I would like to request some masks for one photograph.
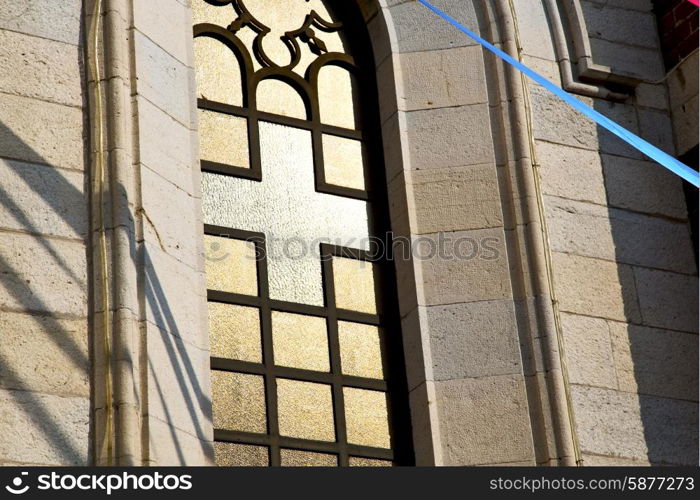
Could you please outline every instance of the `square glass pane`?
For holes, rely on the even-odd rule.
[[[349,459],[349,465],[352,467],[388,467],[392,466],[392,462],[387,460],[375,459],[359,457],[354,457],[350,456]]]
[[[258,295],[256,256],[255,243],[218,236],[204,235],[205,265],[207,284],[207,289],[253,296]]]
[[[332,135],[324,134],[323,139],[324,173],[326,183],[339,186],[362,190],[365,190],[363,143],[359,141],[340,137]]]
[[[348,442],[360,445],[383,448],[390,448],[390,443],[387,404],[387,395],[383,392],[345,387],[343,389]]]
[[[306,108],[302,99],[298,92],[288,84],[278,80],[270,79],[261,81],[258,85],[256,96],[258,110],[275,114],[297,118],[304,120],[307,119],[307,115]]]
[[[327,385],[286,379],[277,379],[278,406],[279,418],[279,429],[281,435],[297,438],[324,441],[335,441],[335,435],[331,387]]]
[[[333,257],[332,262],[334,278],[336,308],[350,310],[373,314],[377,314],[377,305],[375,289],[377,271],[373,263],[360,260],[337,257]]]
[[[260,363],[262,362],[260,321],[258,308],[212,302],[208,303],[209,331],[212,356],[216,357]]]
[[[272,324],[274,357],[275,365],[325,372],[330,371],[326,318],[272,311]]]
[[[383,363],[383,333],[375,326],[349,322],[338,321],[338,330],[341,358],[342,373],[348,375],[369,378],[384,379]]]
[[[338,465],[337,456],[329,454],[304,451],[299,450],[281,449],[281,466],[304,467],[333,467]]]
[[[214,427],[218,429],[233,430],[260,433],[267,432],[264,382],[262,376],[215,370],[212,373],[212,394]]]
[[[243,168],[249,168],[248,124],[246,118],[200,109],[199,118],[200,159]]]
[[[236,466],[240,467],[251,466],[269,466],[269,456],[267,447],[224,442],[214,442],[215,462],[217,466],[232,467]]]
[[[239,106],[243,106],[241,72],[237,59],[232,50],[216,39],[209,37],[198,37],[194,39],[195,71],[197,86],[197,97],[227,104]]]
[[[348,71],[340,67],[332,65],[327,65],[320,70],[318,78],[318,93],[321,119],[322,123],[349,129],[356,129],[359,115],[357,108],[359,100],[357,93],[355,79]]]

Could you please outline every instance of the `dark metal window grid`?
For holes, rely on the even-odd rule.
[[[208,301],[255,307],[259,309],[264,363],[256,363],[211,357],[211,369],[264,376],[267,434],[215,429],[215,441],[264,446],[268,449],[270,466],[280,466],[282,448],[337,455],[339,466],[348,466],[350,457],[388,460],[397,465],[412,465],[414,460],[403,352],[393,269],[390,263],[381,262],[377,297],[382,299],[382,314],[374,315],[336,308],[332,264],[333,255],[368,261],[371,255],[362,250],[323,244],[321,250],[325,307],[273,300],[269,296],[265,241],[265,234],[205,224],[205,234],[254,242],[259,258],[257,262],[258,297],[208,290]],[[198,98],[198,108],[245,118],[248,122],[250,168],[207,161],[200,162],[203,171],[262,181],[258,121],[265,121],[311,131],[316,191],[373,202],[370,225],[378,235],[389,227],[385,176],[372,55],[364,21],[349,7],[343,17],[347,28],[363,35],[352,44],[367,58],[369,72],[356,65],[353,57],[336,53],[320,55],[308,68],[304,79],[292,72],[290,67],[264,67],[256,72],[246,47],[231,31],[212,24],[201,24],[194,27],[194,37],[207,36],[218,40],[231,49],[239,63],[243,85],[243,107]],[[282,436],[279,432],[276,381],[278,377],[330,385],[332,389],[333,412],[336,442],[316,441]],[[273,310],[326,318],[327,323],[331,372],[319,372],[275,365],[272,341],[271,315]],[[343,387],[360,388],[388,393],[388,408],[391,439],[391,450],[347,443]],[[385,333],[384,380],[342,375],[341,370],[338,328],[339,320],[380,326]],[[362,124],[361,130],[346,129],[321,123],[319,101],[316,91],[319,71],[326,65],[336,65],[348,70],[355,78],[358,94],[363,97],[363,106],[356,110],[356,122]],[[366,149],[365,169],[366,191],[326,184],[322,145],[323,133],[362,141]],[[258,111],[255,94],[258,84],[265,79],[275,79],[291,85],[300,95],[306,108],[307,120]],[[256,58],[270,63],[260,46],[256,45]],[[342,12],[347,7],[333,6]]]

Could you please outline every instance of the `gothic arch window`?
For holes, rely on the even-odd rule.
[[[222,465],[386,465],[404,463],[411,458],[402,351],[392,284],[392,267],[381,258],[381,246],[371,237],[380,237],[386,228],[386,183],[379,144],[376,93],[372,59],[365,42],[353,39],[365,27],[354,19],[355,12],[330,11],[330,2],[319,0],[193,0],[194,35],[205,234],[205,255],[211,348],[212,394],[216,463]]]

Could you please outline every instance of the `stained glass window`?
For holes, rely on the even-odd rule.
[[[400,464],[397,420],[400,408],[392,388],[401,386],[403,366],[392,372],[389,360],[390,345],[402,347],[386,290],[388,265],[370,252],[370,237],[378,236],[380,201],[378,185],[385,186],[380,156],[370,154],[375,127],[359,104],[370,98],[361,89],[374,78],[363,70],[347,39],[343,15],[331,11],[323,0],[193,0],[195,52],[205,233],[205,261],[208,289],[212,376],[212,396],[216,462],[220,465],[363,466]]]

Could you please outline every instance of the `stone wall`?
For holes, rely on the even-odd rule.
[[[1,0],[0,5],[0,409],[0,465],[86,465],[90,459],[90,371],[88,302],[89,284],[86,243],[89,231],[88,202],[88,164],[84,147],[87,138],[85,105],[83,16],[81,0],[39,2]]]

